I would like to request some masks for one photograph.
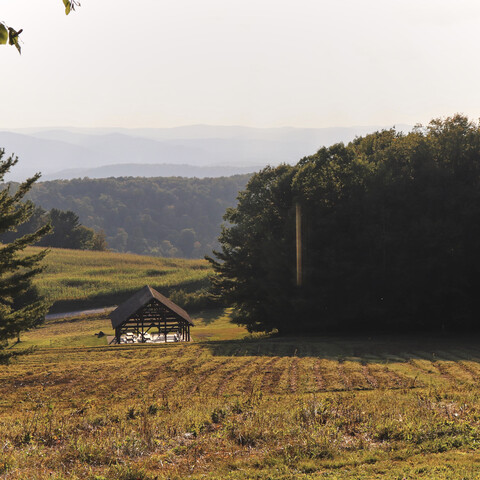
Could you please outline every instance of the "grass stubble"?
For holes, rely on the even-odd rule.
[[[55,321],[25,335],[25,345],[39,344],[37,351],[0,370],[0,476],[1,480],[34,479],[141,480],[190,478],[233,479],[370,479],[374,478],[423,479],[472,479],[480,476],[480,458],[477,453],[480,437],[479,351],[472,340],[348,339],[308,339],[256,338],[228,323],[228,311],[197,317],[198,336],[192,344],[105,346],[105,339],[93,336],[95,329],[109,330],[106,315]]]
[[[205,286],[211,270],[204,260],[161,259],[104,252],[83,252],[55,249],[47,258],[47,268],[37,285],[54,302],[56,311],[112,305],[148,283],[180,304],[197,310],[191,344],[106,346],[106,337],[94,333],[113,334],[106,313],[49,321],[39,329],[22,334],[22,343],[11,348],[37,347],[35,352],[0,368],[0,480],[71,480],[237,479],[473,479],[480,478],[480,457],[477,452],[480,438],[480,349],[475,338],[289,338],[253,336],[229,322],[229,310],[197,311],[205,305]]]

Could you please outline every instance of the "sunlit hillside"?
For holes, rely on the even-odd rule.
[[[54,303],[53,309],[58,311],[68,308],[88,308],[108,306],[115,304],[147,284],[167,295],[177,302],[188,306],[197,301],[208,284],[208,276],[211,272],[209,264],[204,260],[167,259],[129,254],[58,249],[52,249],[45,259],[46,269],[36,280],[37,287]],[[33,247],[26,252],[38,251],[37,247]]]

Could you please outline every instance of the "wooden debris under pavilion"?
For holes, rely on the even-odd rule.
[[[135,338],[135,342],[140,343],[164,341],[190,341],[190,327],[195,326],[187,312],[167,298],[149,286],[145,286],[116,308],[110,315],[111,322],[115,332],[115,337],[111,343],[125,343],[126,338]],[[158,333],[150,334],[150,330],[158,330]]]

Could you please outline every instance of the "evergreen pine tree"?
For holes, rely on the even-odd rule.
[[[44,318],[49,306],[43,297],[33,293],[35,289],[32,282],[35,276],[41,272],[43,268],[40,263],[47,253],[47,249],[33,254],[23,254],[26,247],[35,243],[44,235],[49,232],[51,227],[47,224],[32,233],[26,234],[9,243],[0,245],[0,363],[4,363],[19,351],[14,353],[6,349],[9,339],[18,338],[20,332],[38,325]],[[29,219],[34,210],[34,205],[30,202],[22,202],[23,198],[40,175],[36,174],[21,184],[13,194],[8,186],[0,192],[0,234],[12,230]],[[0,148],[0,182],[2,182],[6,174],[19,160],[15,157],[10,157],[4,160],[5,151]]]

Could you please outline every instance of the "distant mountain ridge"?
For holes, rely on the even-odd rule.
[[[243,167],[217,166],[198,166],[182,164],[177,165],[173,164],[115,164],[92,168],[88,168],[68,169],[57,172],[51,175],[43,175],[41,180],[46,181],[59,179],[68,180],[79,178],[86,178],[96,179],[116,177],[183,177],[190,178],[227,177],[235,175],[252,173],[262,168],[261,166]]]
[[[0,132],[0,148],[5,148],[7,154],[15,153],[21,160],[6,180],[20,180],[39,171],[48,179],[72,178],[73,170],[80,176],[99,175],[124,176],[125,167],[119,165],[132,164],[144,165],[135,175],[156,176],[160,170],[170,171],[172,165],[191,165],[190,170],[195,171],[191,176],[205,177],[210,175],[219,176],[256,170],[268,164],[295,163],[301,158],[316,152],[319,148],[340,142],[348,142],[357,137],[386,127],[373,126],[330,128],[259,128],[235,126],[217,126],[196,125],[174,128],[141,128],[135,129],[113,128],[80,128],[20,129]],[[399,124],[397,130],[408,131],[411,127]],[[212,168],[227,167],[232,169],[230,173]],[[183,168],[182,172],[188,175],[188,168]]]

